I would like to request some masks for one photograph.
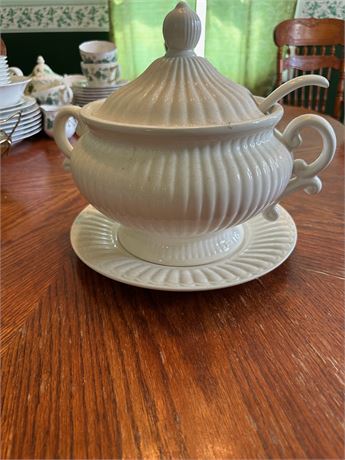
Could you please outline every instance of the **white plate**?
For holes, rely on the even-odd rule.
[[[78,88],[74,90],[74,93],[77,94],[83,94],[98,93],[111,92],[118,89],[122,87],[123,86],[113,86],[115,87],[103,88]]]
[[[23,115],[20,121],[18,126],[21,127],[33,122],[36,121],[41,118],[41,113],[39,109],[27,116]],[[11,119],[11,121],[4,123],[0,123],[0,127],[2,128],[6,128],[15,126],[17,122],[17,118],[13,118],[15,119]]]
[[[42,131],[42,126],[40,126],[30,131],[24,133],[18,136],[15,136],[15,134],[12,138],[12,142],[15,143],[32,136]]]
[[[262,276],[276,268],[287,259],[295,247],[297,238],[297,231],[293,220],[286,210],[279,205],[279,219],[274,222],[266,220],[261,214],[251,219],[243,225],[244,233],[244,239],[242,244],[235,253],[216,262],[204,265],[189,267],[172,267],[155,264],[141,260],[132,255],[122,248],[117,238],[119,224],[111,220],[89,205],[76,218],[72,226],[70,235],[72,247],[77,255],[84,263],[97,272],[114,280],[135,286],[153,289],[171,291],[199,291],[223,288],[244,283]]]
[[[43,119],[39,118],[37,119],[36,119],[23,126],[20,126],[16,128],[14,135],[17,135],[22,132],[28,131],[32,129],[38,127],[36,126],[42,125],[42,120]]]
[[[41,111],[38,105],[39,104],[34,104],[36,105],[32,106],[25,110],[22,110],[22,119],[26,119],[33,116],[37,113],[41,113]]]
[[[19,129],[29,128],[28,127],[36,123],[41,120],[42,117],[40,112],[38,112],[32,117],[25,119],[22,118],[16,129],[16,133]],[[16,124],[15,120],[14,122],[4,124],[0,122],[0,129],[7,131],[5,132],[11,131]]]
[[[4,108],[0,109],[0,119],[2,119],[10,115],[19,110],[25,113],[33,108],[31,107],[35,105],[38,107],[36,100],[32,97],[28,96],[24,96],[23,99],[22,105],[15,106],[10,108]]]
[[[3,114],[0,110],[0,120],[4,120],[8,118],[15,113],[19,111],[23,112],[22,113],[22,120],[25,119],[29,118],[35,115],[40,112],[39,106],[37,105],[34,106],[29,108],[26,110],[28,111],[24,111],[19,108],[14,109],[9,113]]]
[[[80,99],[89,99],[91,100],[95,98],[103,98],[107,97],[113,93],[114,92],[108,92],[110,93],[95,94],[89,95],[85,95],[75,94],[74,97]]]
[[[16,104],[0,109],[0,112],[8,110],[10,110],[19,106],[25,103],[25,101],[24,96],[23,96],[20,101],[19,100]]]
[[[75,88],[75,92],[78,93],[86,93],[84,94],[92,93],[96,93],[110,91],[117,90],[115,89],[119,88],[123,86],[114,86],[112,87],[104,87],[100,88],[90,87],[79,88]]]
[[[40,110],[36,110],[31,113],[22,115],[22,116],[19,122],[19,126],[23,126],[27,124],[40,118],[41,113]],[[12,118],[8,121],[4,122],[4,119],[0,120],[0,127],[1,129],[6,128],[10,128],[11,126],[15,126],[17,123],[18,118],[16,117]]]
[[[19,128],[17,128],[14,133],[12,137],[15,138],[20,137],[26,134],[26,133],[30,133],[33,130],[35,130],[41,127],[42,127],[42,122],[43,121],[39,120],[21,129]],[[10,128],[8,131],[5,130],[5,132],[12,132]]]
[[[103,98],[105,98],[111,95],[112,93],[111,91],[110,93],[106,93],[97,95],[74,95],[74,98],[78,99],[91,100]]]
[[[20,123],[26,122],[27,121],[35,117],[39,114],[41,114],[41,112],[38,106],[37,106],[33,108],[32,108],[27,112],[22,113],[22,115]],[[2,118],[1,114],[0,113],[0,119],[3,120],[9,118],[7,117]],[[15,113],[16,111],[12,112]]]
[[[24,124],[19,124],[18,126],[15,130],[14,135],[18,135],[22,132],[29,130],[37,126],[42,123],[41,117],[36,117],[35,119],[31,120]],[[4,131],[8,134],[12,131],[14,126],[6,126],[0,125],[0,129]]]

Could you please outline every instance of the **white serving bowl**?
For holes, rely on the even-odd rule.
[[[117,50],[113,42],[105,41],[101,41],[96,40],[92,41],[83,42],[79,47],[80,54],[82,59],[85,63],[106,63],[115,62],[117,58]]]
[[[0,108],[8,107],[15,104],[20,101],[21,97],[23,96],[26,85],[30,82],[31,78],[27,77],[13,77],[11,82],[7,84],[0,85]]]

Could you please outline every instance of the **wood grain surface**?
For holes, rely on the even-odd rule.
[[[237,287],[201,293],[167,293],[131,287],[110,280],[94,272],[77,259],[69,243],[69,230],[74,218],[86,204],[62,166],[62,156],[53,141],[41,136],[17,145],[2,163],[2,395],[1,459],[162,459],[177,458],[184,459],[343,458],[343,366],[344,360],[343,337],[343,172],[344,168],[343,127],[337,121],[331,121],[337,132],[338,150],[334,162],[323,175],[325,189],[317,197],[298,193],[282,202],[296,220],[299,238],[295,252],[280,268],[262,278]],[[303,144],[295,154],[310,160],[320,147],[320,140],[313,130],[305,130]],[[288,106],[282,125],[305,110]]]

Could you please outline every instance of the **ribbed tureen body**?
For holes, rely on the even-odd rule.
[[[86,199],[103,213],[127,227],[156,234],[164,234],[173,237],[188,237],[202,235],[231,227],[247,220],[278,199],[289,181],[292,169],[292,156],[275,136],[271,128],[253,133],[199,136],[187,135],[134,135],[119,132],[116,137],[95,135],[91,130],[81,138],[73,154],[71,168],[75,182]]]

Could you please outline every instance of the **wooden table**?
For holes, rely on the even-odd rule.
[[[213,459],[294,458],[343,458],[343,298],[343,126],[330,118],[336,130],[339,144],[335,160],[323,175],[324,189],[320,195],[312,197],[300,192],[282,202],[296,220],[300,238],[294,253],[281,267],[260,279],[237,287],[201,293],[168,293],[131,287],[110,280],[94,272],[76,258],[69,241],[69,229],[76,215],[86,204],[62,166],[62,157],[53,141],[42,136],[16,145],[9,157],[2,160],[2,372],[3,417],[2,422],[2,458],[58,459],[173,458]],[[322,143],[315,131],[306,130],[299,153],[310,160]],[[287,107],[282,125],[305,110]]]

